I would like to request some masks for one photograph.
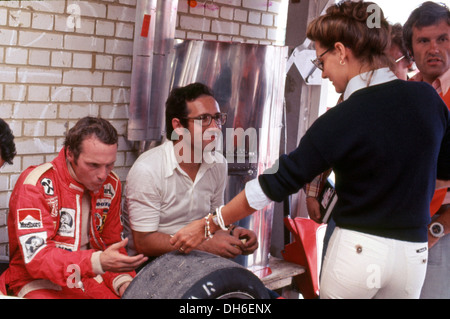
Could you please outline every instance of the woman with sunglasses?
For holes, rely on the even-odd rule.
[[[344,101],[317,119],[301,140],[298,148],[288,155],[282,155],[275,167],[246,184],[245,190],[211,216],[188,225],[172,238],[171,244],[188,252],[208,235],[260,209],[272,201],[281,201],[287,196],[297,192],[317,175],[331,168],[334,170],[338,200],[332,214],[336,224],[323,263],[320,288],[320,298],[419,298],[427,263],[427,227],[430,218],[429,207],[438,179],[450,181],[450,143],[449,114],[446,106],[430,85],[399,80],[390,70],[391,62],[385,53],[389,43],[389,26],[380,8],[372,3],[344,1],[329,8],[325,14],[314,20],[308,27],[307,36],[314,41],[318,58],[313,62],[334,85],[337,92],[343,95]],[[373,11],[378,15],[378,25],[370,28]]]

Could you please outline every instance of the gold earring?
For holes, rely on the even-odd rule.
[[[346,64],[344,60],[340,60],[340,65],[344,66]]]

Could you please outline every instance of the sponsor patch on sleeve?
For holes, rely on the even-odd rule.
[[[60,212],[60,225],[58,230],[58,234],[62,236],[70,237],[74,237],[75,235],[75,211],[74,209],[66,208],[62,208]]]
[[[44,230],[44,232],[31,233],[26,235],[20,236],[19,238],[23,253],[24,257],[24,260],[26,264],[30,262],[35,256],[38,252],[46,246],[47,234]]]
[[[22,230],[26,230],[37,229],[43,228],[42,216],[41,211],[40,209],[32,208],[26,208],[22,209],[18,209],[17,211],[18,229]]]

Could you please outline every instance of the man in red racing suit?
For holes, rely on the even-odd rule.
[[[8,224],[10,252],[10,267],[4,275],[10,290],[16,296],[28,298],[118,298],[123,292],[120,286],[130,282],[135,274],[133,269],[143,261],[139,260],[126,269],[117,267],[116,272],[107,271],[114,268],[103,269],[106,257],[116,254],[111,264],[117,263],[117,258],[133,258],[126,255],[125,246],[128,240],[122,240],[121,207],[121,181],[110,169],[94,191],[78,181],[92,177],[75,175],[75,166],[79,166],[84,153],[88,150],[86,143],[95,142],[94,146],[113,147],[103,143],[93,134],[84,138],[78,162],[70,162],[66,145],[52,162],[29,168],[21,175],[16,184],[11,197]],[[89,165],[100,166],[98,162],[92,163],[86,161]],[[90,122],[102,119],[88,118]],[[111,125],[104,120],[101,125]]]

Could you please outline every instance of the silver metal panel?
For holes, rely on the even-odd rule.
[[[162,137],[162,129],[164,125],[164,109],[169,90],[170,74],[169,68],[170,54],[173,48],[177,12],[178,0],[137,0],[135,32],[133,51],[133,63],[131,85],[131,91],[129,111],[128,134],[127,138],[131,141],[160,141]]]
[[[241,191],[247,181],[255,178],[265,170],[273,165],[279,156],[283,109],[285,80],[285,68],[288,52],[287,47],[280,47],[263,45],[193,40],[175,40],[170,89],[196,82],[201,82],[212,88],[222,111],[228,113],[228,120],[223,128],[224,152],[229,164],[229,175],[225,201],[227,202]],[[270,248],[273,211],[273,204],[238,223],[242,226],[250,228],[258,234],[259,248],[255,253],[238,261],[257,273],[267,268]],[[227,138],[227,134],[235,133],[239,127],[249,137],[246,142],[234,142],[235,138]],[[253,147],[249,140],[255,142]]]

